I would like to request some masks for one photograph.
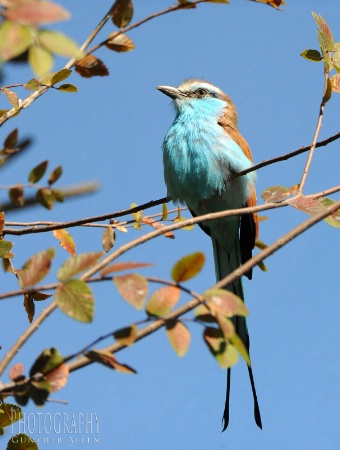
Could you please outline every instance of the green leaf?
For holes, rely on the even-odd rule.
[[[46,171],[48,164],[48,160],[44,161],[35,167],[31,170],[28,177],[28,181],[31,183],[35,183],[39,181],[42,178]]]
[[[140,275],[136,274],[129,274],[127,275],[114,277],[113,280],[115,284],[118,291],[125,301],[126,301],[137,309],[142,309],[148,292],[148,283],[146,279]]]
[[[51,186],[53,184],[61,177],[62,173],[62,166],[58,166],[51,172],[48,178],[48,184]]]
[[[37,91],[39,89],[40,85],[39,81],[37,79],[33,78],[22,86],[28,90]]]
[[[178,283],[189,280],[198,274],[202,269],[205,262],[205,255],[201,252],[197,252],[186,256],[176,262],[172,269],[171,274],[173,280]]]
[[[13,108],[18,109],[19,105],[19,101],[18,97],[16,93],[6,88],[2,88],[2,91],[6,96]]]
[[[71,75],[72,71],[69,69],[64,68],[57,72],[52,75],[51,80],[50,82],[52,86],[53,85],[65,80],[66,79]]]
[[[90,287],[84,282],[80,280],[70,280],[58,286],[55,295],[55,301],[61,311],[70,317],[76,320],[87,323],[92,322],[94,315],[94,299]]]
[[[234,346],[229,343],[224,337],[220,329],[218,329],[211,327],[207,327],[204,331],[203,337],[209,349],[212,354],[216,359],[219,365],[223,368],[229,368],[233,365],[238,361],[238,353]]]
[[[327,51],[332,51],[334,46],[334,40],[331,31],[326,22],[324,18],[320,15],[316,15],[313,11],[312,14],[319,28],[317,31],[321,41],[322,41],[322,47]]]
[[[325,105],[330,99],[332,94],[332,83],[330,79],[328,77],[327,82],[327,84],[326,91],[324,95],[323,100],[322,100]]]
[[[10,191],[8,191],[11,203],[17,206],[23,206],[24,204],[24,191],[21,185],[18,185],[8,190]]]
[[[29,63],[34,73],[39,77],[40,77],[49,72],[50,72],[53,66],[53,58],[52,54],[43,48],[37,45],[31,45],[29,49],[28,58]]]
[[[38,33],[38,38],[42,46],[51,53],[70,58],[76,57],[80,58],[84,56],[79,47],[77,43],[72,39],[66,35],[62,33],[57,31],[47,30],[43,30]]]
[[[73,93],[77,93],[78,91],[77,87],[71,84],[63,84],[59,86],[58,89],[60,92]]]
[[[9,133],[4,141],[4,148],[7,149],[13,149],[16,147],[18,140],[18,128],[16,128]]]
[[[91,252],[87,253],[83,253],[75,256],[66,260],[60,268],[57,273],[57,278],[63,282],[68,280],[80,273],[96,264],[97,262],[103,254],[102,252]]]
[[[164,203],[162,205],[162,216],[161,220],[164,221],[167,219],[168,215],[168,210],[167,205],[168,204]]]
[[[138,211],[136,212],[131,214],[136,223],[134,224],[134,228],[140,230],[141,228],[141,224],[143,217],[143,211]],[[132,208],[137,207],[137,204],[135,203],[133,203],[129,206]]]
[[[123,28],[127,26],[130,22],[132,19],[134,10],[132,0],[116,0],[111,11],[113,24],[114,23],[118,28]]]
[[[60,352],[55,348],[53,347],[49,349],[44,349],[42,353],[39,355],[31,367],[29,373],[30,377],[38,373],[40,373],[44,375],[52,371],[63,363],[64,359]]]
[[[191,337],[190,332],[186,326],[180,321],[176,320],[177,321],[168,321],[166,325],[166,334],[168,338],[170,343],[175,351],[179,357],[183,357],[187,352],[189,348],[190,344]]]
[[[21,270],[17,272],[20,281],[21,287],[26,287],[34,285],[41,281],[49,272],[52,260],[55,256],[55,252],[53,248],[49,248],[48,250],[40,252],[34,255],[26,262]]]
[[[27,27],[15,22],[4,20],[0,26],[0,60],[6,61],[13,58],[17,57],[28,49],[32,42],[32,38],[30,33]]]
[[[137,336],[137,326],[135,325],[131,325],[131,326],[123,328],[118,330],[113,333],[114,338],[123,345],[130,346],[134,343]]]
[[[11,436],[11,437],[7,444],[6,450],[38,450],[38,446],[31,436],[29,436],[23,433],[21,433]]]
[[[307,49],[301,53],[301,56],[308,60],[315,62],[323,61],[322,60],[322,56],[318,50]]]
[[[14,244],[12,242],[4,240],[0,240],[0,257],[3,258],[9,258],[13,257],[13,254],[11,252],[11,250]]]
[[[8,403],[2,403],[0,407],[1,408],[0,415],[0,426],[1,428],[9,426],[21,419],[22,419],[23,415],[22,411],[20,407],[14,404]]]
[[[49,210],[53,209],[54,203],[56,199],[51,189],[49,188],[41,188],[37,191],[36,196],[36,200],[44,207]]]
[[[50,383],[46,380],[42,380],[40,381],[31,381],[29,387],[29,393],[30,397],[37,406],[43,406],[45,403],[48,397],[51,390],[51,388]]]
[[[326,207],[334,203],[333,200],[327,198],[318,200],[309,197],[301,196],[294,200],[291,205],[295,208],[308,214],[313,216],[322,212],[324,212]],[[340,228],[340,212],[336,210],[336,212],[332,214],[324,219],[328,224],[336,228]]]
[[[154,292],[150,298],[146,306],[146,311],[149,315],[159,317],[166,315],[178,302],[180,297],[180,289],[176,287],[172,286],[167,286],[159,289]]]
[[[244,343],[243,342],[237,334],[234,334],[231,338],[230,336],[230,341],[233,345],[238,351],[245,361],[249,367],[251,366],[251,362],[250,359],[249,354]]]

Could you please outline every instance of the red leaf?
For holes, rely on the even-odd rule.
[[[48,24],[60,21],[70,19],[70,13],[65,9],[57,4],[49,1],[39,0],[26,0],[23,2],[19,1],[14,3],[7,9],[1,12],[5,17],[16,22],[29,25]]]
[[[59,230],[54,230],[53,233],[54,237],[59,240],[60,244],[61,247],[65,249],[68,253],[75,257],[76,253],[76,246],[74,241],[72,237],[69,232],[68,233],[65,229],[61,229]]]
[[[150,298],[146,306],[146,311],[149,315],[156,316],[163,316],[167,314],[178,302],[180,297],[180,289],[176,287],[171,286],[167,286],[159,289],[154,292]]]
[[[49,272],[52,260],[55,255],[54,249],[52,248],[47,250],[40,252],[33,256],[27,261],[23,267],[23,269],[17,272],[20,282],[21,286],[24,287],[31,286],[41,281]]]
[[[148,284],[147,280],[143,277],[137,274],[129,274],[124,276],[117,276],[113,278],[113,280],[120,294],[126,301],[137,309],[142,309],[148,292]]]
[[[115,272],[129,270],[137,268],[140,268],[154,266],[154,264],[150,263],[129,262],[118,262],[106,267],[100,272],[101,276],[104,276],[110,273]]]
[[[88,55],[83,58],[77,61],[75,68],[76,72],[83,77],[88,78],[95,76],[106,76],[110,74],[107,68],[101,60],[97,58],[92,55]]]
[[[69,374],[69,370],[67,365],[65,364],[61,364],[60,366],[55,369],[51,372],[50,372],[44,377],[49,381],[50,385],[50,392],[55,392],[59,390],[66,385],[68,378]]]
[[[187,327],[180,321],[169,321],[166,326],[166,333],[169,340],[172,346],[179,357],[181,357],[185,355],[189,348],[191,338],[190,333]]]

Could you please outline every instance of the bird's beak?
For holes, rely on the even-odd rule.
[[[176,99],[183,98],[185,95],[180,91],[177,88],[169,86],[158,86],[157,89],[161,92],[173,99],[175,100]]]

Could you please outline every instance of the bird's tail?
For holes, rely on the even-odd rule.
[[[217,281],[222,279],[241,266],[241,259],[240,242],[237,234],[229,252],[220,245],[216,239],[212,238],[215,264],[215,268]],[[249,337],[245,318],[241,316],[236,316],[232,319],[235,326],[236,332],[243,342],[249,352]],[[262,429],[262,425],[260,412],[257,397],[252,370],[251,366],[248,366],[248,370],[254,401],[254,416],[256,424]],[[230,383],[231,385],[231,369],[228,369],[225,407],[223,415],[223,432],[228,427],[229,419]],[[244,293],[241,278],[239,278],[225,287],[225,288],[241,298],[244,302]]]

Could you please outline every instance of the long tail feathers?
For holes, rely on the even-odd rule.
[[[238,268],[241,264],[241,255],[239,238],[237,234],[232,245],[227,247],[231,250],[228,251],[219,244],[215,238],[212,239],[214,253],[216,277],[218,281],[220,280]],[[233,321],[238,335],[242,340],[246,347],[249,354],[249,337],[245,319],[244,317],[238,316],[233,318]],[[254,416],[257,426],[262,429],[262,424],[252,369],[249,365],[248,370],[252,391],[254,403]],[[231,375],[231,369],[228,369],[225,406],[223,416],[223,427],[222,431],[225,431],[229,423],[229,409],[230,397]],[[243,288],[241,278],[226,286],[226,289],[234,293],[244,300]]]

